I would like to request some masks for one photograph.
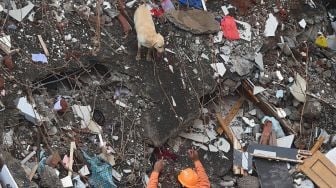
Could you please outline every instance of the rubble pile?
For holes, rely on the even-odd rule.
[[[332,187],[336,184],[336,84],[336,3],[331,0],[315,0],[301,1],[277,0],[271,1],[253,0],[205,1],[201,0],[123,1],[57,1],[4,1],[0,3],[2,31],[0,38],[1,59],[0,72],[0,119],[1,125],[0,170],[0,187],[146,187],[155,161],[164,158],[166,165],[159,179],[161,187],[178,187],[177,174],[192,164],[186,158],[188,149],[193,148],[198,151],[212,187]],[[135,9],[144,2],[151,13],[156,29],[165,39],[165,51],[162,57],[154,57],[152,62],[136,60],[138,42],[133,17]]]

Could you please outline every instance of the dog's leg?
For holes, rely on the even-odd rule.
[[[138,41],[138,48],[137,52],[136,61],[142,60],[141,59],[141,45]]]
[[[153,48],[148,48],[147,57],[146,55],[146,60],[150,62],[154,59],[152,59],[152,54]]]

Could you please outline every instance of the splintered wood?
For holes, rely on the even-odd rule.
[[[38,38],[41,45],[46,56],[49,56],[50,55],[46,45],[41,35],[37,35]]]

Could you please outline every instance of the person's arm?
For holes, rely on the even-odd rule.
[[[210,188],[210,182],[205,170],[203,167],[202,163],[198,160],[196,160],[195,162],[194,160],[195,170],[198,176],[198,186],[201,188]]]
[[[151,174],[149,181],[147,185],[147,188],[157,188],[158,186],[158,182],[159,172],[153,171]]]
[[[149,181],[147,185],[147,188],[156,188],[158,187],[158,183],[159,173],[163,170],[164,166],[164,162],[161,158],[161,160],[157,161],[154,166],[153,172],[151,174]]]
[[[210,188],[210,182],[203,166],[199,159],[198,152],[196,150],[192,149],[187,151],[190,159],[194,162],[195,168],[195,170],[198,176],[198,182],[197,184],[199,188]]]

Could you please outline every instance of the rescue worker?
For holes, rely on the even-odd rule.
[[[182,187],[191,188],[210,188],[210,183],[207,175],[199,159],[198,153],[196,150],[192,149],[187,151],[190,159],[194,162],[195,167],[195,171],[191,168],[187,168],[181,171],[178,176],[178,179],[182,186]],[[147,188],[157,188],[158,186],[158,181],[159,173],[163,170],[164,166],[164,161],[161,159],[155,163],[154,168],[151,174]]]

